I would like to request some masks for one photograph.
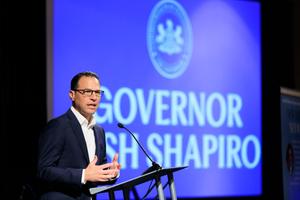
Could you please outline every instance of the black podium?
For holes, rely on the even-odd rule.
[[[161,177],[167,175],[169,188],[172,200],[176,200],[177,199],[175,186],[173,174],[175,172],[183,169],[187,167],[188,166],[183,166],[179,167],[175,167],[156,170],[129,180],[121,183],[109,186],[105,186],[92,188],[91,187],[90,192],[93,196],[95,194],[107,192],[109,195],[109,199],[111,200],[115,200],[115,191],[122,190],[124,200],[129,200],[130,195],[130,191],[133,187],[143,183],[151,180],[155,180],[155,183],[158,196],[159,200],[165,200],[165,197],[162,184],[161,183]]]

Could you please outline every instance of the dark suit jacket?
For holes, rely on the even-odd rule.
[[[76,199],[85,200],[90,200],[91,196],[89,195],[88,188],[97,186],[93,183],[81,184],[82,171],[89,163],[88,152],[83,133],[80,125],[77,119],[71,110],[69,109],[66,113],[61,116],[50,121],[41,135],[39,140],[38,167],[38,177],[41,182],[41,192],[42,194],[40,199],[55,200],[72,200]],[[96,147],[96,155],[98,156],[98,160],[97,164],[102,164],[107,162],[106,153],[105,133],[102,127],[96,126],[94,128]]]

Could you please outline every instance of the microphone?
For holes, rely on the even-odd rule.
[[[152,165],[152,166],[148,168],[148,169],[143,172],[143,174],[145,174],[153,171],[162,169],[162,168],[159,164],[152,160],[152,159],[149,155],[145,150],[141,144],[137,139],[133,133],[121,123],[120,122],[117,124],[119,128],[123,128],[124,129],[131,134],[144,153],[148,158],[151,161]]]

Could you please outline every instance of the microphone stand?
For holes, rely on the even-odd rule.
[[[151,161],[152,165],[153,166],[151,166],[141,174],[146,174],[156,170],[161,170],[162,168],[159,164],[152,160],[152,159],[147,153],[143,147],[132,132],[121,123],[118,123],[118,127],[121,128],[123,128],[129,132],[133,137],[140,147],[144,153],[148,158]]]

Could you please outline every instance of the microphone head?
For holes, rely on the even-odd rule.
[[[119,122],[118,124],[117,124],[119,128],[124,128],[124,125],[123,124]]]

